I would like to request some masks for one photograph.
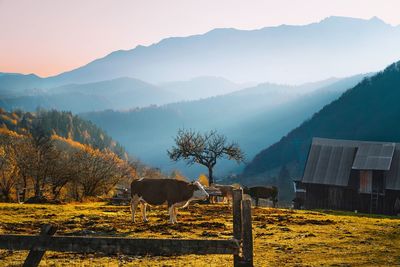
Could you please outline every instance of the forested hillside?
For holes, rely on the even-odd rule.
[[[27,111],[34,111],[38,108],[63,110],[67,110],[74,113],[85,112],[109,109],[125,109],[148,106],[154,104],[163,104],[175,101],[177,99],[174,94],[156,86],[133,78],[119,78],[113,80],[82,84],[70,84],[54,88],[37,90],[28,90],[23,93],[16,90],[6,93],[0,90],[0,107],[10,111],[17,108]],[[2,92],[4,96],[1,98]]]
[[[0,127],[5,128],[20,134],[28,134],[38,129],[48,135],[57,135],[61,137],[67,138],[80,143],[89,145],[100,150],[109,149],[113,151],[123,158],[128,158],[124,148],[116,142],[107,134],[101,129],[89,121],[84,120],[70,112],[52,110],[48,111],[44,110],[39,110],[36,112],[24,112],[20,110],[17,110],[13,112],[7,112],[0,108]]]
[[[39,87],[35,89],[23,90],[20,88],[12,89],[12,86],[8,87],[8,82],[3,83],[0,78],[0,107],[8,111],[16,109],[21,109],[25,111],[34,111],[38,108],[46,109],[67,110],[75,114],[79,113],[106,110],[110,109],[117,110],[124,110],[155,105],[161,105],[175,102],[200,99],[233,92],[246,87],[245,84],[236,84],[225,79],[217,77],[199,77],[186,81],[177,81],[156,85],[144,82],[140,80],[126,77],[111,80],[91,83],[79,84],[70,84],[52,88],[43,87]],[[13,75],[23,77],[28,80],[27,77],[19,75]]]
[[[115,142],[101,130],[92,124],[66,112],[50,111],[38,111],[34,113],[25,113],[18,110],[10,114],[0,109],[0,200],[7,201],[26,201],[32,203],[66,200],[82,201],[87,198],[99,197],[107,195],[113,192],[117,185],[127,185],[136,175],[137,165],[129,161],[123,148]]]
[[[377,141],[400,142],[400,107],[399,103],[400,95],[400,61],[391,65],[381,72],[369,78],[365,79],[353,88],[345,93],[337,100],[328,105],[318,112],[310,119],[289,133],[278,142],[259,153],[245,169],[242,175],[243,182],[256,183],[273,183],[278,172],[284,167],[289,169],[290,173],[285,179],[291,179],[302,175],[310,144],[313,137],[318,137]]]

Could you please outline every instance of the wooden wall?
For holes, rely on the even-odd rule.
[[[357,210],[358,212],[369,213],[371,209],[371,194],[360,194],[357,190],[347,187],[330,186],[326,185],[306,184],[306,191],[304,205],[305,209],[325,209],[344,210],[353,211]],[[384,196],[380,196],[378,199],[377,213],[383,214],[394,215],[394,206],[396,198],[400,198],[400,191],[386,190]]]

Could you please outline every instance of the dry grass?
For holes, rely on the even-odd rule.
[[[365,216],[348,213],[299,211],[265,208],[254,208],[253,213],[253,229],[256,266],[400,266],[400,219],[381,216]],[[221,204],[213,205],[192,205],[178,214],[179,225],[169,225],[166,207],[152,208],[148,215],[150,222],[146,224],[140,222],[135,225],[131,224],[129,207],[123,206],[109,206],[103,203],[85,204],[51,205],[34,205],[0,204],[0,233],[37,234],[41,224],[48,223],[58,224],[59,229],[57,233],[61,235],[101,235],[158,238],[230,238],[232,234],[232,220],[230,207]],[[232,256],[199,256],[195,255],[171,257],[132,257],[128,256],[108,257],[101,255],[86,255],[67,253],[55,253],[47,252],[40,266],[232,266]],[[28,252],[8,252],[0,249],[0,266],[20,266]]]

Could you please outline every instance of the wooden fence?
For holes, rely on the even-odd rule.
[[[108,237],[89,237],[67,236],[54,236],[57,230],[56,226],[48,225],[43,225],[39,236],[30,235],[0,235],[0,249],[15,250],[30,250],[23,266],[38,266],[46,251],[68,252],[81,253],[102,253],[106,255],[116,255],[120,254],[133,255],[158,255],[163,256],[197,254],[231,254],[234,258],[234,266],[253,266],[253,246],[251,212],[251,200],[242,200],[242,189],[234,190],[233,201],[233,239],[144,239],[130,238]]]

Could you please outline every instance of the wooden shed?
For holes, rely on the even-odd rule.
[[[311,145],[303,176],[300,180],[296,181],[296,198],[301,198],[305,208],[338,209],[373,213],[394,214],[398,213],[396,202],[400,197],[400,144],[387,142],[375,142],[314,138]]]

